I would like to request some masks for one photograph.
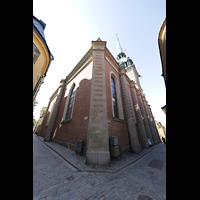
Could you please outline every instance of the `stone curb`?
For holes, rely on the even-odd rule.
[[[79,171],[82,172],[91,172],[95,173],[93,172],[109,173],[115,173],[126,167],[131,164],[137,161],[146,155],[159,147],[162,143],[158,144],[152,148],[148,151],[141,155],[139,157],[132,161],[114,170],[94,169],[83,169],[79,167],[72,162],[57,151],[52,147],[42,140],[35,134],[34,134],[38,140],[39,140],[51,149],[60,156],[71,165]]]

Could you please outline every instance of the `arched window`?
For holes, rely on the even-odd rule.
[[[67,120],[71,119],[71,116],[74,103],[75,92],[74,87],[75,89],[75,83],[72,89],[70,94],[68,106],[66,116],[65,120],[66,119]]]
[[[114,78],[111,76],[111,81],[112,95],[112,102],[114,114],[114,117],[119,118],[118,106],[117,101],[116,87]]]

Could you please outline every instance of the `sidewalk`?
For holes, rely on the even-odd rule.
[[[124,154],[119,158],[116,158],[112,160],[110,166],[97,166],[85,165],[85,161],[86,157],[75,154],[75,151],[69,149],[59,144],[52,141],[48,142],[44,142],[43,140],[44,138],[35,134],[34,134],[38,139],[50,148],[78,170],[82,172],[101,172],[114,173],[119,171],[120,170],[133,163],[144,156],[145,155],[149,153],[161,145],[163,145],[164,144],[160,143],[148,149],[143,149],[141,153],[138,154],[131,152]]]

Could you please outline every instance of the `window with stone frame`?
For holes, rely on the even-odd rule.
[[[115,118],[119,118],[118,106],[117,101],[117,97],[116,90],[115,81],[113,77],[111,75],[111,82],[112,96],[112,102],[113,106],[114,116]]]

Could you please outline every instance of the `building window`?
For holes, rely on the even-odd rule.
[[[67,111],[65,120],[66,119],[67,120],[71,119],[72,111],[74,103],[75,95],[75,89],[74,91],[75,86],[76,85],[74,85],[71,91],[69,101]]]
[[[117,97],[116,90],[115,81],[113,77],[111,77],[111,82],[112,96],[112,101],[114,113],[114,117],[117,118],[119,118],[118,106],[117,101]]]
[[[33,44],[33,64],[34,62],[34,65],[37,60],[40,54],[40,52],[37,47],[36,47],[34,43]]]

